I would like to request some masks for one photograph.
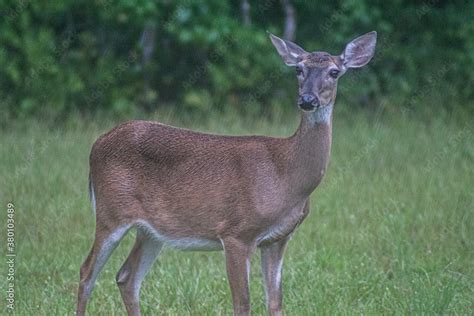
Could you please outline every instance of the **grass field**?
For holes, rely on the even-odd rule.
[[[312,212],[292,238],[285,258],[283,279],[284,285],[284,308],[287,315],[380,314],[452,314],[465,315],[474,313],[474,147],[472,126],[449,119],[422,120],[405,113],[376,115],[335,113],[332,158],[325,180],[312,196]],[[87,195],[88,157],[92,142],[116,123],[81,119],[58,128],[45,128],[36,121],[12,124],[0,134],[0,193],[2,203],[1,236],[1,271],[6,274],[5,244],[6,230],[6,204],[10,201],[15,204],[16,264],[15,310],[17,315],[70,315],[74,313],[80,265],[88,252],[93,241],[94,221]],[[231,315],[231,300],[221,252],[179,252],[165,250],[146,279],[142,291],[142,309],[146,315]],[[273,121],[244,120],[231,116],[215,117],[198,121],[177,119],[174,115],[163,114],[153,117],[164,122],[218,133],[241,134],[290,135],[296,127],[298,119],[296,113],[285,121],[282,117]],[[123,315],[125,311],[115,281],[115,275],[131,248],[134,232],[125,238],[108,263],[98,281],[88,308],[89,315]],[[256,316],[265,314],[264,297],[260,276],[259,253],[252,259],[251,280],[252,311]],[[5,303],[6,277],[1,277],[2,307]]]

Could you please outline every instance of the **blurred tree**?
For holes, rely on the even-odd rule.
[[[293,106],[296,82],[281,62],[267,38],[266,30],[294,40],[309,50],[325,50],[338,55],[351,38],[372,30],[378,30],[379,41],[375,58],[367,69],[349,73],[341,84],[343,104],[350,100],[351,105],[372,104],[388,98],[395,104],[403,104],[408,107],[423,106],[428,108],[472,106],[474,74],[474,2],[457,0],[449,1],[434,0],[418,1],[399,0],[384,2],[372,0],[344,0],[312,2],[295,0],[230,1],[212,0],[204,1],[190,0],[153,2],[142,0],[89,0],[40,3],[24,0],[0,0],[0,95],[3,112],[14,117],[42,114],[55,116],[74,111],[91,111],[100,110],[126,114],[137,108],[151,110],[163,104],[172,104],[191,110],[202,111],[229,105],[244,111],[258,112],[269,107]],[[353,100],[355,94],[361,99]]]
[[[250,10],[250,5],[248,1],[249,0],[242,0],[241,7],[243,20],[243,24],[248,27],[251,23]]]
[[[281,0],[281,3],[283,7],[283,9],[285,13],[285,20],[283,36],[286,40],[294,41],[295,37],[296,27],[296,15],[294,6],[291,4],[290,0]]]

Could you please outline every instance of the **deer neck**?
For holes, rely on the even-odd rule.
[[[321,181],[326,171],[329,160],[330,154],[332,135],[332,115],[333,105],[329,105],[313,112],[303,112],[300,125],[297,131],[290,139],[291,144],[290,163],[290,182],[293,187],[294,193],[304,196],[309,196]]]

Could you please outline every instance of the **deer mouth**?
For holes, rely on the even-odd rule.
[[[297,105],[303,110],[306,111],[314,111],[318,106],[316,104],[306,103],[301,103]]]
[[[304,111],[310,112],[315,111],[326,107],[330,104],[324,105],[322,105],[317,102],[313,102],[315,103],[298,103],[299,108],[303,110]]]

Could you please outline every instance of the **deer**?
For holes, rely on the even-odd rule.
[[[136,241],[128,257],[116,275],[116,281],[128,315],[140,315],[139,295],[142,282],[164,245],[180,250],[210,251],[223,249],[234,315],[250,315],[249,282],[250,258],[259,247],[261,254],[261,265],[268,315],[282,315],[282,278],[283,258],[287,245],[295,230],[310,212],[309,197],[323,179],[329,163],[332,138],[332,120],[338,80],[348,69],[363,67],[373,58],[378,33],[372,31],[349,42],[339,56],[320,51],[308,52],[293,42],[269,34],[270,39],[285,64],[296,69],[298,84],[297,106],[302,112],[299,126],[293,135],[285,138],[258,136],[229,136],[203,133],[167,125],[158,122],[137,120],[125,122],[98,138],[92,147],[90,155],[89,192],[96,219],[95,238],[89,254],[81,266],[76,315],[84,315],[97,277],[113,251],[128,231],[136,228]]]

